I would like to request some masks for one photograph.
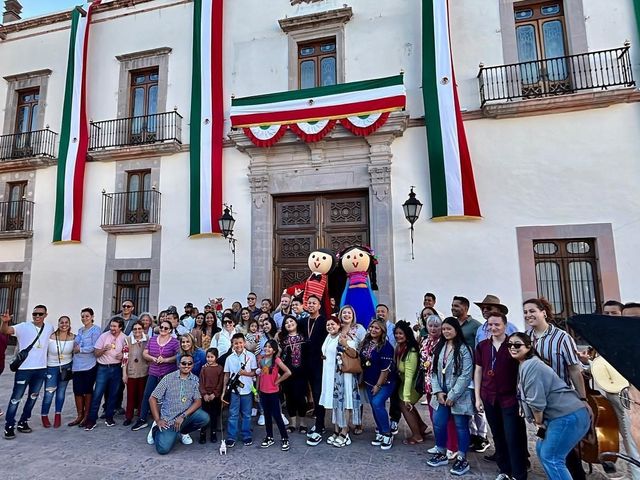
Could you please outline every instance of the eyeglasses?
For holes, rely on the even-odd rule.
[[[161,326],[160,325],[159,330],[167,331],[171,330],[171,328],[166,326]]]
[[[134,326],[133,331],[139,331],[144,330],[140,327],[135,327]]]
[[[45,315],[45,313],[41,312],[34,312],[33,311],[32,316],[36,317],[40,317]]]
[[[508,342],[507,345],[509,349],[515,349],[517,350],[521,348],[526,345],[523,343],[516,343]]]
[[[180,365],[183,366],[192,366],[193,364],[193,362],[180,362]]]
[[[133,305],[130,305],[124,304],[123,303],[122,308],[133,308]]]

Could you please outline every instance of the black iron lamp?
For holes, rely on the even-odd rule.
[[[411,249],[412,259],[414,259],[414,251],[413,247],[414,239],[414,223],[418,220],[423,204],[417,199],[415,194],[413,190],[416,187],[412,186],[410,188],[409,198],[405,201],[403,205],[403,209],[405,217],[410,224],[411,240]]]
[[[235,269],[236,261],[235,252],[236,254],[236,240],[233,235],[233,229],[235,224],[235,220],[232,214],[232,206],[224,204],[224,211],[222,215],[218,221],[220,229],[224,238],[228,240],[233,256],[233,269]]]

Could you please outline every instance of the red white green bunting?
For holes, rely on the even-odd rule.
[[[406,94],[403,82],[403,74],[392,77],[263,95],[232,99],[231,117],[232,127],[241,127],[254,144],[261,147],[272,146],[284,135],[286,128],[290,129],[306,142],[319,141],[333,129],[338,121],[355,135],[368,135],[384,124],[388,118],[389,112],[404,109],[406,102]]]
[[[476,191],[472,165],[459,104],[451,51],[448,4],[447,0],[423,0],[422,5],[423,27],[423,94],[430,172],[432,214],[433,218],[450,219],[481,216]]]
[[[222,214],[222,161],[224,114],[222,72],[223,0],[194,0],[193,47],[192,86],[190,128],[190,235],[220,233],[218,219]]]
[[[88,147],[88,124],[86,110],[86,64],[90,25],[92,13],[95,7],[100,4],[102,0],[96,0],[88,6],[86,16],[80,7],[73,9],[69,47],[59,153],[57,169],[56,197],[53,242],[80,242],[81,228],[85,166]]]

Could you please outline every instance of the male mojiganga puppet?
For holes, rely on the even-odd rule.
[[[306,309],[308,299],[310,295],[314,295],[321,299],[321,313],[327,318],[332,314],[331,309],[328,274],[336,267],[336,257],[329,249],[320,248],[311,252],[308,258],[308,266],[312,273],[305,282],[293,285],[286,289],[287,293],[293,296],[299,296],[303,293],[303,307]]]
[[[357,322],[367,328],[375,315],[377,304],[377,300],[372,290],[378,290],[376,279],[376,266],[377,260],[372,249],[359,245],[354,245],[343,250],[338,256],[341,262],[341,265],[347,275],[347,279],[341,300],[340,306],[349,305],[354,309]]]

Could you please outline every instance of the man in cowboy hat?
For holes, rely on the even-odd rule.
[[[491,337],[486,320],[490,317],[492,313],[501,313],[507,316],[508,312],[508,307],[500,303],[500,299],[496,295],[487,294],[482,302],[474,302],[480,309],[485,322],[478,330],[477,329],[475,342],[477,346],[482,341]],[[508,336],[518,331],[518,329],[511,323],[507,321],[506,334]]]

